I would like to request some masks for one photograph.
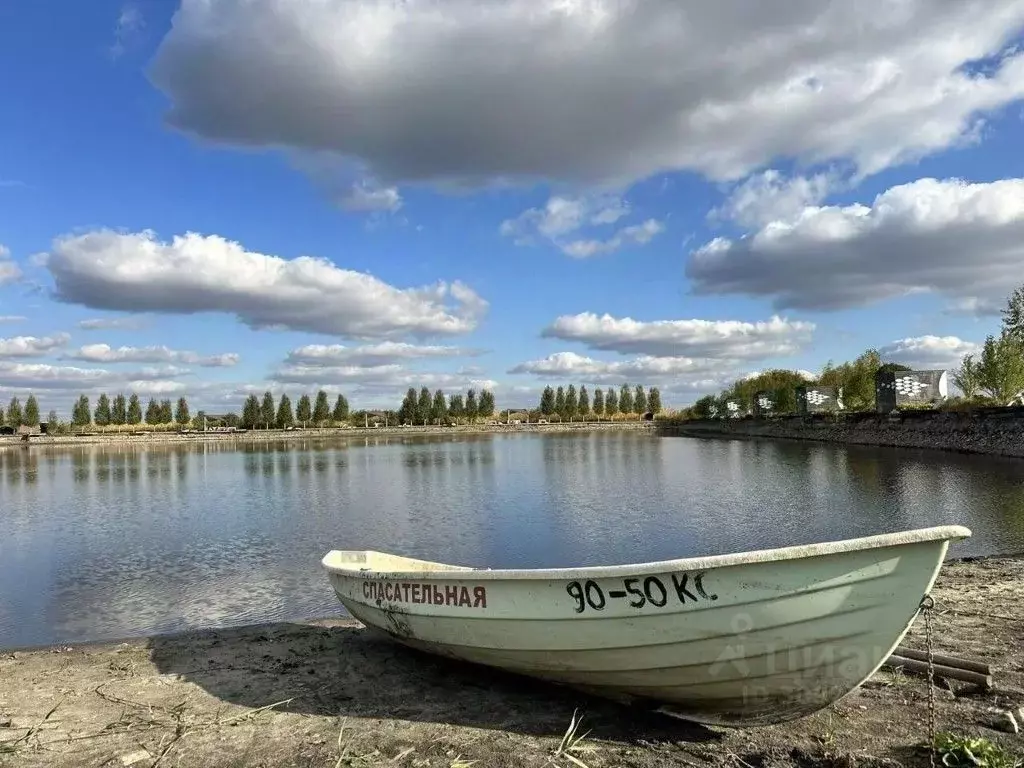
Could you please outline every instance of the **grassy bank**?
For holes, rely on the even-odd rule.
[[[491,434],[535,432],[569,432],[611,430],[649,430],[654,428],[654,422],[616,420],[612,421],[569,422],[544,424],[496,425],[480,424],[453,426],[411,426],[405,427],[300,429],[292,430],[254,430],[243,432],[198,432],[156,431],[146,434],[133,434],[128,431],[96,433],[85,435],[42,435],[32,436],[27,446],[111,444],[165,444],[207,442],[230,443],[272,442],[316,439],[323,440],[389,435],[411,436],[438,435]],[[0,437],[0,450],[23,447],[27,444],[18,437]]]
[[[927,687],[924,678],[883,670],[852,695],[825,711],[788,725],[745,730],[703,728],[658,714],[641,712],[560,688],[411,652],[342,619],[188,633],[117,643],[43,649],[0,656],[0,763],[14,768],[104,766],[363,767],[442,768],[534,766],[663,768],[669,766],[740,768],[928,765],[928,755],[917,746],[928,739]],[[988,708],[1024,705],[1024,667],[1019,659],[1024,635],[1024,558],[996,558],[946,564],[934,592],[934,650],[985,661],[992,667],[996,690],[984,693],[957,682],[936,689],[937,730],[985,738],[1006,754],[1021,754],[1021,738],[990,727]],[[572,749],[563,739],[575,711],[584,719],[576,735],[588,734]],[[924,627],[919,619],[905,644],[922,648]]]

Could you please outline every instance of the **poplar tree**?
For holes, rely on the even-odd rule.
[[[7,411],[7,418],[8,426],[12,427],[16,429],[21,426],[23,415],[22,407],[20,401],[17,397],[13,397],[10,402]]]
[[[447,403],[443,390],[439,389],[434,393],[431,410],[431,419],[439,423],[447,417],[448,413]]]
[[[632,393],[628,384],[623,384],[619,389],[618,407],[619,411],[625,415],[631,413],[633,409]]]
[[[311,400],[307,394],[301,395],[297,404],[295,415],[296,419],[305,427],[313,418]]]
[[[465,412],[462,394],[458,393],[451,396],[448,410],[450,415],[457,423],[459,418],[463,416]]]
[[[349,406],[347,400],[342,394],[338,394],[334,408],[331,417],[332,421],[337,422],[344,422],[349,417]]]
[[[605,410],[605,405],[604,392],[599,388],[595,388],[593,407],[592,409],[595,415],[599,417],[603,415]]]
[[[565,393],[563,387],[559,386],[556,391],[555,395],[554,410],[561,418],[564,415],[565,411]]]
[[[637,385],[635,389],[634,400],[634,409],[637,414],[641,416],[647,411],[647,400],[645,392],[641,385]]]
[[[478,405],[476,393],[474,389],[469,389],[467,394],[465,408],[465,414],[470,421],[474,420],[478,414]]]
[[[579,415],[585,419],[590,412],[591,408],[589,400],[589,396],[585,385],[581,385],[579,393],[578,411]]]
[[[141,404],[137,394],[132,393],[128,401],[126,417],[126,423],[133,425],[142,424],[143,418]]]
[[[171,399],[163,399],[160,403],[160,424],[171,424],[174,420]]]
[[[490,390],[482,390],[478,407],[478,412],[481,417],[490,417],[494,415],[495,409],[495,402],[494,393]]]
[[[40,417],[38,404],[34,395],[30,394],[27,398],[22,419],[22,425],[30,427],[35,427],[39,425],[40,421]]]
[[[327,393],[321,389],[317,394],[313,409],[312,420],[320,427],[331,418],[331,413]]]
[[[276,425],[278,429],[283,429],[294,424],[294,416],[290,400],[287,394],[282,394],[279,403],[276,415]]]
[[[108,426],[111,422],[111,410],[110,401],[106,393],[102,393],[98,398],[93,419],[94,423],[98,426]]]
[[[420,390],[417,403],[416,414],[417,418],[421,423],[426,424],[430,419],[433,402],[431,394],[427,387],[423,386]]]
[[[610,417],[614,417],[618,411],[618,404],[616,392],[613,387],[608,387],[607,394],[606,392],[604,409],[606,414]]]
[[[191,420],[189,408],[185,397],[180,397],[177,402],[174,420],[181,426],[187,425]]]
[[[565,401],[565,410],[563,416],[571,420],[576,415],[578,407],[578,399],[575,385],[570,384],[567,390]]]
[[[244,428],[249,429],[254,429],[260,421],[260,405],[258,397],[254,394],[250,394],[243,405],[241,421]]]
[[[160,407],[155,398],[151,397],[147,406],[145,417],[146,424],[155,425],[160,423],[162,414]]]
[[[127,423],[127,404],[123,394],[119,393],[114,398],[111,408],[111,423],[118,425],[123,425]]]
[[[662,408],[660,397],[660,390],[656,387],[651,387],[648,394],[647,402],[648,410],[652,412],[655,416],[661,412]]]
[[[270,391],[265,391],[260,410],[260,421],[268,429],[274,425],[276,417],[274,397]]]
[[[546,386],[543,391],[540,402],[540,410],[543,415],[549,416],[553,414],[555,410],[555,393],[551,386]]]

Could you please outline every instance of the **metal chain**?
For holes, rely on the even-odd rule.
[[[936,734],[933,645],[932,641],[931,610],[934,606],[934,600],[930,595],[926,595],[919,604],[924,615],[925,625],[925,637],[927,656],[928,710],[929,744],[929,762],[930,768],[935,768],[936,748],[935,744]]]

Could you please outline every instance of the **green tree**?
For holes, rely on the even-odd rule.
[[[593,409],[594,414],[599,418],[604,415],[605,409],[605,399],[603,390],[599,388],[595,388],[594,394]]]
[[[8,405],[7,414],[7,425],[16,429],[22,424],[23,414],[22,406],[18,397],[13,397]]]
[[[690,408],[694,416],[699,419],[707,419],[715,415],[717,407],[716,399],[714,395],[708,395],[698,399]]]
[[[160,424],[170,424],[174,421],[172,403],[170,399],[162,399],[160,403]]]
[[[632,413],[633,409],[633,401],[631,389],[628,384],[622,384],[619,391],[618,404],[619,411],[625,415]]]
[[[111,423],[117,425],[123,425],[127,423],[127,403],[123,394],[119,393],[114,398],[111,408]]]
[[[279,430],[294,425],[294,416],[290,399],[286,394],[282,394],[280,398],[276,415],[276,425]]]
[[[634,411],[641,416],[647,412],[647,400],[644,388],[640,385],[636,385],[633,401]]]
[[[562,417],[571,420],[577,415],[578,407],[578,397],[575,385],[570,384],[567,389],[565,399],[565,408]]]
[[[478,407],[478,412],[481,417],[488,418],[492,417],[495,412],[495,400],[493,391],[485,389],[481,391],[480,399]]]
[[[61,423],[56,410],[51,410],[48,415],[47,420],[47,434],[60,434],[63,430],[63,424]],[[0,415],[0,421],[2,421],[2,415]]]
[[[22,420],[22,424],[29,427],[35,427],[39,425],[40,421],[40,416],[38,402],[33,394],[29,394],[25,404]]]
[[[610,417],[614,417],[618,411],[618,401],[616,391],[613,387],[608,387],[604,403],[604,412]]]
[[[998,337],[988,336],[982,349],[979,369],[981,386],[994,400],[1004,405],[1011,403],[1024,391],[1024,342],[1009,333],[1005,332]]]
[[[317,394],[312,414],[312,420],[318,427],[323,426],[331,417],[331,412],[327,394],[324,390],[319,390]]]
[[[662,408],[660,397],[660,390],[656,387],[650,387],[647,399],[647,409],[655,415],[657,415],[661,412]]]
[[[431,419],[437,423],[441,423],[447,418],[448,412],[447,401],[442,390],[438,389],[434,393],[431,410]]]
[[[469,389],[466,397],[465,406],[465,415],[470,422],[474,421],[478,415],[479,408],[476,393],[474,389]]]
[[[424,385],[420,390],[417,402],[417,418],[420,423],[426,424],[430,419],[432,407],[432,397],[428,388]]]
[[[129,399],[126,416],[126,423],[133,425],[142,424],[143,418],[141,404],[137,394],[132,393]]]
[[[300,397],[296,407],[295,417],[304,428],[312,419],[312,403],[310,397],[304,393]]]
[[[558,414],[560,417],[564,418],[565,410],[565,392],[563,386],[558,386],[556,392],[555,397],[554,412]]]
[[[1024,344],[1024,285],[1016,289],[1008,298],[1006,307],[1002,311],[1002,328],[1004,333]]]
[[[836,367],[829,363],[825,366],[819,379],[819,385],[842,388],[842,398],[846,409],[860,411],[873,409],[875,399],[875,376],[881,366],[881,360],[878,351],[874,349],[868,349],[852,362],[848,362]]]
[[[262,401],[260,411],[260,422],[268,429],[276,422],[276,415],[275,402],[271,391],[265,391]]]
[[[887,362],[880,365],[877,372],[882,373],[895,373],[914,370],[912,368],[903,364],[892,362]]]
[[[258,397],[254,394],[250,394],[247,398],[243,406],[241,420],[242,428],[249,429],[255,429],[261,420],[261,416],[260,403]]]
[[[94,413],[93,421],[97,426],[104,427],[111,423],[112,414],[110,401],[106,393],[102,393],[98,398]]]
[[[2,426],[6,425],[5,414],[5,413],[4,409],[2,405],[0,405],[0,426]]]
[[[399,411],[399,418],[402,423],[414,423],[416,418],[416,413],[418,405],[418,401],[416,391],[414,387],[410,387],[407,392],[401,404]]]
[[[450,417],[457,423],[459,419],[463,417],[465,413],[465,409],[463,401],[463,396],[460,394],[453,394],[450,398],[448,412]]]
[[[540,412],[546,416],[551,416],[555,411],[555,393],[551,386],[546,386],[543,390],[540,402]]]
[[[191,421],[190,410],[186,398],[182,396],[178,399],[174,416],[174,421],[181,426],[185,426]]]
[[[145,414],[145,420],[148,425],[155,425],[161,422],[162,415],[160,407],[156,399],[151,397],[147,406]]]
[[[197,429],[205,430],[208,425],[208,418],[205,410],[201,410],[196,412],[196,413],[192,420]]]
[[[78,399],[73,409],[72,422],[74,426],[89,426],[92,421],[92,414],[89,399],[84,393]]]
[[[346,398],[342,394],[338,394],[331,416],[332,421],[338,423],[344,422],[348,419],[349,413],[349,405]]]
[[[589,414],[591,409],[590,406],[589,395],[585,385],[581,385],[579,393],[578,412],[581,417],[585,419]]]
[[[982,377],[979,363],[975,362],[973,354],[968,354],[963,359],[960,367],[954,371],[952,378],[955,386],[962,392],[964,397],[968,399],[974,399],[982,387]]]

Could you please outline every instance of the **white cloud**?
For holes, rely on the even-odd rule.
[[[145,389],[149,392],[154,386],[169,387],[168,380],[189,372],[172,366],[160,368],[145,368],[124,374],[102,369],[54,365],[42,363],[18,363],[0,360],[0,386],[11,389],[84,390],[94,391],[103,388],[140,392]],[[173,382],[178,391],[184,391],[187,385]]]
[[[737,0],[686,5],[674,0],[540,0],[405,2],[362,0],[299,3],[286,0],[183,0],[157,53],[149,76],[171,101],[168,123],[192,134],[242,147],[288,147],[351,158],[384,184],[421,180],[463,183],[547,179],[624,182],[675,169],[694,170],[717,179],[737,179],[781,157],[807,164],[847,159],[860,172],[868,173],[976,138],[982,118],[1024,96],[1024,52],[1008,47],[1024,26],[1024,8],[1018,0],[965,0],[958,2],[867,0],[860,4],[799,2],[768,6]]]
[[[286,363],[273,372],[270,380],[283,384],[301,384],[313,389],[327,386],[342,387],[356,400],[362,402],[369,398],[378,402],[382,399],[388,407],[397,408],[408,387],[420,388],[426,385],[431,391],[441,389],[447,392],[464,391],[470,388],[495,390],[499,382],[476,375],[414,371],[397,364],[362,366],[358,365],[334,366],[291,364]]]
[[[110,49],[110,53],[113,58],[117,58],[123,54],[127,46],[145,26],[144,20],[140,10],[135,4],[124,4],[120,12],[115,27],[115,40]]]
[[[369,274],[343,269],[324,259],[305,256],[289,259],[246,250],[238,243],[219,237],[190,233],[162,243],[151,230],[130,234],[101,230],[58,239],[44,261],[55,281],[57,299],[98,309],[172,313],[217,312],[231,314],[253,329],[284,328],[365,339],[460,334],[473,330],[488,304],[459,281],[417,288],[398,289]]]
[[[620,197],[609,194],[595,194],[575,197],[551,196],[542,208],[530,208],[515,218],[503,221],[499,228],[500,235],[512,238],[516,245],[534,245],[541,240],[549,241],[567,255],[577,258],[586,258],[601,253],[610,253],[626,245],[647,243],[664,230],[664,225],[656,219],[649,219],[639,224],[622,227],[607,238],[585,238],[569,239],[568,235],[579,234],[582,230],[602,227],[614,224],[630,213],[630,205]]]
[[[717,374],[725,367],[721,362],[683,357],[650,356],[644,355],[627,360],[613,362],[598,360],[571,352],[558,352],[541,359],[520,363],[508,371],[512,374],[532,374],[536,376],[569,380],[580,380],[587,383],[617,383],[630,382],[642,384],[686,376]]]
[[[827,174],[819,174],[809,177],[799,176],[787,178],[778,171],[770,169],[750,177],[734,188],[723,205],[711,211],[709,219],[727,219],[749,228],[760,227],[779,220],[791,220],[799,215],[805,207],[816,205],[826,198],[836,182],[835,178]]]
[[[943,336],[925,335],[918,337],[910,337],[897,340],[879,349],[879,354],[884,362],[892,362],[904,364],[916,369],[952,369],[959,366],[964,356],[968,354],[979,354],[982,347],[978,344],[963,340],[955,336]]]
[[[396,187],[381,187],[362,181],[353,184],[347,193],[342,196],[340,203],[346,210],[365,212],[397,212],[403,205],[402,197]]]
[[[78,322],[78,327],[83,330],[112,330],[116,329],[125,330],[136,330],[143,327],[147,324],[144,318],[137,316],[124,316],[122,317],[116,317],[96,318],[86,319]]]
[[[446,358],[479,355],[480,351],[441,345],[416,345],[398,342],[382,342],[377,344],[349,347],[341,345],[327,345],[313,344],[300,347],[289,352],[285,362],[292,364],[331,366],[343,365],[358,366],[379,366],[406,360],[432,358]]]
[[[0,323],[18,323],[27,320],[27,316],[17,315],[0,315]]]
[[[640,224],[622,228],[612,237],[604,240],[590,239],[573,241],[564,245],[562,249],[566,254],[575,258],[587,258],[600,254],[613,252],[626,245],[648,243],[657,235],[664,231],[665,227],[662,223],[654,219],[649,219]]]
[[[5,246],[0,243],[0,286],[10,284],[19,280],[22,276],[22,272],[20,268],[10,257],[10,250]]]
[[[6,338],[0,338],[0,358],[33,357],[42,357],[63,346],[71,339],[67,333],[59,333],[46,337],[21,336]]]
[[[698,294],[735,293],[773,298],[775,307],[826,310],[861,306],[915,292],[933,291],[955,301],[1000,302],[1021,282],[1024,263],[1024,179],[1008,179],[985,184],[927,178],[891,188],[876,197],[872,204],[805,208],[794,220],[773,222],[752,235],[736,240],[716,238],[691,254],[685,271]]]
[[[123,346],[116,349],[102,343],[83,346],[76,351],[65,356],[66,358],[90,362],[107,363],[179,363],[204,367],[231,367],[239,362],[240,356],[236,353],[227,353],[204,356],[192,351],[174,350],[164,346],[137,347]]]
[[[543,337],[582,342],[592,349],[618,352],[622,354],[644,354],[659,357],[688,357],[723,358],[732,360],[762,358],[793,354],[810,341],[815,325],[809,322],[788,320],[777,316],[762,322],[687,320],[638,321],[631,318],[616,318],[608,314],[587,313],[559,317],[541,333]]]

